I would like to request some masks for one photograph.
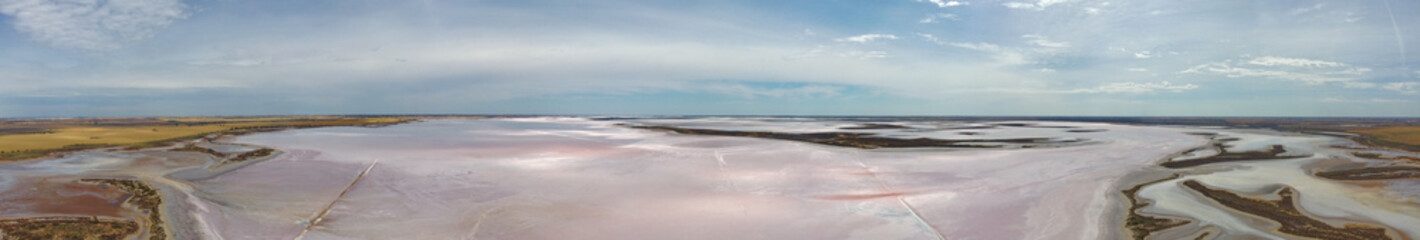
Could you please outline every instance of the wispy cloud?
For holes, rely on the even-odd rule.
[[[1353,99],[1341,97],[1327,97],[1321,99],[1322,102],[1335,103],[1407,103],[1411,102],[1410,100],[1400,99],[1377,98],[1361,99]]]
[[[174,21],[188,16],[186,5],[176,0],[105,0],[83,1],[45,0],[0,0],[0,13],[14,18],[13,24],[16,29],[37,41],[42,42],[54,47],[99,51],[117,49],[133,42],[149,38],[159,29],[166,27]]]
[[[1342,63],[1308,59],[1265,56],[1251,59],[1247,62],[1248,64],[1264,66],[1280,66],[1303,67],[1313,68],[1326,67],[1348,67],[1349,65]]]
[[[1181,92],[1199,88],[1194,84],[1173,84],[1167,81],[1160,82],[1147,82],[1143,83],[1129,82],[1108,83],[1094,88],[1074,90],[1081,93],[1131,93],[1135,94],[1150,93],[1161,91],[1172,92]]]
[[[942,19],[951,20],[959,20],[958,16],[954,14],[941,13],[939,14],[930,15],[918,21],[920,23],[933,23],[937,22]]]
[[[840,56],[852,58],[863,59],[876,59],[887,58],[891,56],[885,51],[848,51],[840,54]]]
[[[960,48],[992,53],[992,57],[997,63],[1007,65],[1018,65],[1030,63],[1026,52],[1020,49],[1002,47],[998,45],[989,43],[954,43],[948,42],[943,44]]]
[[[917,0],[917,2],[929,2],[936,5],[941,8],[969,5],[969,2],[959,1],[934,0]]]
[[[1145,94],[1161,92],[1181,93],[1182,92],[1199,88],[1199,86],[1194,84],[1174,84],[1167,81],[1159,82],[1116,82],[1103,84],[1092,88],[1060,89],[1028,88],[999,88],[983,89],[984,92],[1019,93],[1026,94]]]
[[[1025,35],[1021,36],[1024,40],[1024,46],[1019,46],[1009,47],[991,43],[980,42],[976,43],[952,42],[942,40],[930,34],[917,34],[926,40],[937,44],[984,52],[993,54],[992,58],[999,64],[1008,65],[1021,65],[1034,63],[1037,59],[1051,56],[1057,54],[1070,47],[1070,43],[1055,41],[1040,35]]]
[[[1062,3],[1069,2],[1073,0],[1040,0],[1034,3],[1016,2],[1011,2],[1003,3],[1003,6],[1010,8],[1017,9],[1038,10],[1042,10],[1050,6]]]
[[[1418,92],[1417,88],[1420,88],[1420,82],[1395,82],[1391,83],[1388,83],[1381,86],[1382,89],[1394,91],[1401,93],[1408,94],[1415,94]]]
[[[835,39],[835,41],[839,42],[843,42],[866,43],[871,42],[879,40],[891,40],[899,38],[895,35],[887,34],[864,34],[862,35],[854,36],[842,38]]]
[[[695,87],[702,91],[719,94],[729,95],[749,99],[764,97],[775,98],[794,98],[798,99],[807,98],[825,98],[839,96],[845,87],[824,85],[808,85],[795,87],[781,88],[756,87],[743,84],[708,84]]]
[[[1043,47],[1060,48],[1065,47],[1069,47],[1069,43],[1053,41],[1043,36],[1039,35],[1029,34],[1031,35],[1024,35],[1021,37],[1027,39],[1027,42],[1034,45]]]
[[[1198,65],[1180,72],[1187,74],[1221,74],[1230,78],[1243,78],[1254,77],[1302,82],[1308,84],[1343,83],[1345,87],[1360,88],[1369,86],[1363,83],[1351,83],[1364,74],[1368,73],[1372,69],[1356,67],[1344,63],[1309,59],[1265,56],[1252,58],[1240,64],[1232,64],[1233,60]]]

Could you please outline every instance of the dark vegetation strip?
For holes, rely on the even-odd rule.
[[[1183,225],[1190,223],[1190,221],[1155,217],[1142,215],[1136,212],[1141,208],[1146,207],[1151,203],[1145,202],[1141,202],[1138,198],[1137,193],[1142,187],[1162,182],[1179,178],[1180,174],[1174,174],[1169,177],[1148,182],[1136,185],[1128,189],[1122,190],[1122,193],[1129,202],[1130,206],[1128,210],[1125,223],[1125,227],[1130,230],[1133,238],[1137,240],[1147,239],[1149,235],[1155,232]]]
[[[204,153],[220,158],[226,158],[227,154],[215,151],[214,149],[200,147],[190,144],[180,148],[175,148],[168,151],[192,152]]]
[[[135,222],[130,220],[93,217],[36,217],[32,218],[9,219],[0,220],[0,239],[76,239],[115,240],[124,239],[136,232],[139,227]]]
[[[1281,145],[1273,145],[1270,150],[1241,152],[1229,152],[1222,148],[1217,148],[1220,152],[1219,154],[1209,157],[1187,160],[1165,162],[1159,165],[1169,168],[1183,168],[1222,162],[1249,161],[1291,159],[1310,157],[1310,155],[1279,155],[1285,152],[1285,148]]]
[[[1420,146],[1397,142],[1383,140],[1371,135],[1361,134],[1361,136],[1355,137],[1351,137],[1351,140],[1364,145],[1371,146],[1378,146],[1402,150],[1412,152],[1420,152]]]
[[[1060,140],[1048,138],[981,139],[951,140],[924,138],[903,139],[899,138],[877,137],[871,133],[831,132],[815,133],[785,133],[761,131],[737,131],[683,128],[664,126],[631,126],[632,128],[665,131],[690,135],[728,136],[761,138],[798,141],[828,145],[869,149],[882,148],[940,147],[959,148],[998,148],[1003,147],[998,145],[983,145],[970,143],[996,143],[1031,144],[1071,143],[1084,141],[1076,139]]]
[[[1333,240],[1368,239],[1391,239],[1386,233],[1387,229],[1358,224],[1347,224],[1343,227],[1334,227],[1324,222],[1306,216],[1297,209],[1294,203],[1294,194],[1292,188],[1284,188],[1276,194],[1282,199],[1276,201],[1248,198],[1223,190],[1211,189],[1196,181],[1189,180],[1182,183],[1187,187],[1227,207],[1253,215],[1276,221],[1282,226],[1278,231],[1297,236],[1311,238]]]
[[[1409,156],[1395,156],[1387,155],[1379,153],[1365,152],[1350,152],[1351,155],[1356,157],[1369,159],[1380,160],[1394,160],[1407,162],[1412,163],[1420,163],[1420,158]]]
[[[912,127],[903,126],[901,125],[889,124],[869,123],[865,123],[854,126],[841,127],[838,129],[847,130],[861,130],[884,129],[909,129]]]
[[[115,179],[82,179],[83,182],[89,182],[102,184],[116,187],[133,195],[125,201],[125,204],[131,206],[148,215],[147,224],[148,234],[150,235],[149,240],[162,240],[167,238],[167,233],[161,212],[162,198],[158,190],[145,183],[137,180]]]
[[[103,144],[75,144],[71,145],[67,145],[63,147],[55,149],[31,150],[22,150],[16,151],[0,152],[0,161],[19,160],[34,159],[48,156],[53,153],[68,152],[80,151],[84,150],[101,148],[114,146],[115,145]]]
[[[220,167],[228,164],[232,164],[239,163],[254,159],[257,159],[273,155],[276,151],[275,149],[267,148],[262,148],[256,150],[245,152],[231,158],[218,163],[215,167]]]
[[[1402,166],[1390,166],[1388,167],[1380,167],[1364,168],[1343,170],[1322,172],[1316,173],[1317,176],[1335,180],[1379,180],[1402,179],[1420,179],[1420,167]]]

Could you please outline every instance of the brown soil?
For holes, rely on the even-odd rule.
[[[157,190],[147,184],[137,180],[115,179],[84,179],[81,181],[97,183],[109,186],[113,186],[128,192],[132,195],[125,203],[148,215],[145,228],[147,229],[150,236],[149,240],[159,240],[166,239],[167,236],[165,228],[165,224],[162,218],[161,209],[162,200],[161,195]]]

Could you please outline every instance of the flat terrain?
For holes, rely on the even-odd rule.
[[[1420,212],[1412,208],[1420,156],[1408,151],[1420,127],[1411,119],[1296,119],[1120,118],[1067,121],[954,118],[608,118],[536,117],[402,122],[419,119],[484,118],[460,116],[295,116],[287,117],[94,118],[0,120],[0,145],[15,159],[50,157],[44,160],[0,162],[1,238],[178,239],[346,239],[346,235],[382,239],[623,239],[630,238],[733,239],[1251,239],[1256,238],[1409,239],[1419,235]]]
[[[1381,127],[1360,129],[1350,130],[1349,132],[1360,134],[1374,138],[1384,144],[1408,146],[1406,148],[1411,150],[1420,149],[1420,126],[1389,126]]]
[[[115,146],[134,146],[143,147],[160,145],[167,141],[197,138],[210,134],[312,127],[375,125],[397,123],[414,119],[409,117],[318,116],[289,116],[285,117],[190,117],[168,118],[103,118],[23,119],[11,120],[0,122],[0,160],[14,160],[40,157],[56,152]]]

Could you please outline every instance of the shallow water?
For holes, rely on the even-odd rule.
[[[287,227],[267,221],[229,221],[217,233],[232,236],[258,229],[285,229],[302,224],[300,216],[313,216],[367,165],[379,161],[372,171],[336,203],[325,219],[307,234],[308,238],[363,238],[612,239],[641,238],[746,239],[937,239],[939,234],[952,239],[1043,239],[1061,237],[1098,238],[1107,232],[1105,210],[1112,203],[1105,192],[1113,187],[1117,178],[1170,154],[1203,143],[1200,139],[1161,129],[1093,124],[1073,124],[1111,130],[1103,133],[1065,133],[1060,129],[1024,128],[993,129],[993,134],[1012,136],[1091,135],[1102,143],[1076,147],[1020,150],[866,150],[753,138],[686,136],[612,126],[613,122],[572,119],[523,119],[507,120],[435,121],[381,128],[322,128],[239,137],[235,142],[274,147],[293,153],[194,184],[228,205],[203,217],[218,219],[280,219]],[[676,120],[639,122],[722,129],[777,129],[781,123],[808,132],[836,129],[838,123],[763,121]],[[241,198],[263,192],[276,192],[257,198]]]
[[[1379,188],[1312,178],[1310,166],[1345,155],[1334,138],[1264,131],[1052,122],[1021,122],[1032,126],[953,122],[884,122],[913,127],[908,129],[841,130],[860,122],[791,119],[649,119],[598,121],[575,118],[504,119],[427,121],[376,128],[352,127],[314,128],[248,135],[203,145],[231,153],[263,146],[281,150],[274,158],[212,171],[215,160],[203,154],[156,151],[118,152],[89,151],[57,159],[0,164],[0,200],[70,198],[65,201],[121,201],[123,197],[70,181],[81,177],[140,178],[164,191],[168,217],[178,239],[470,239],[1104,239],[1125,237],[1120,189],[1162,175],[1141,173],[1182,173],[1184,177],[1143,187],[1138,197],[1156,203],[1139,211],[1144,214],[1194,219],[1193,225],[1172,230],[1222,229],[1216,236],[1276,238],[1275,227],[1248,215],[1226,210],[1177,183],[1192,178],[1209,186],[1245,194],[1262,194],[1283,184],[1296,188],[1302,209],[1333,224],[1366,223],[1390,226],[1420,226],[1411,195],[1397,194],[1415,188],[1412,182],[1397,181]],[[795,132],[864,132],[903,138],[984,139],[1031,137],[1085,139],[1082,144],[1033,148],[983,149],[862,149],[758,138],[683,135],[616,126],[621,123],[725,130]],[[1239,138],[1228,151],[1251,151],[1285,144],[1289,154],[1315,154],[1310,159],[1217,163],[1186,169],[1164,169],[1156,163],[1209,143],[1207,138],[1186,133],[1200,130]],[[5,217],[63,213],[31,205],[7,208]],[[115,215],[115,206],[73,210],[78,214]],[[38,194],[24,189],[45,183],[67,190]],[[1196,158],[1218,153],[1203,151],[1188,157]]]

